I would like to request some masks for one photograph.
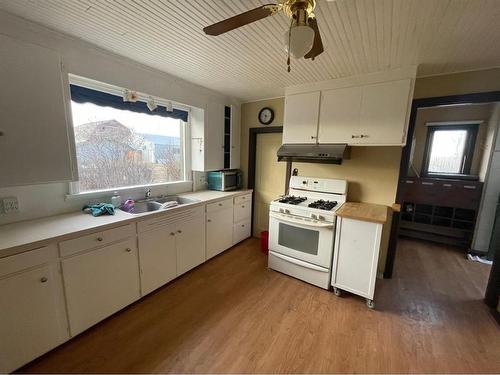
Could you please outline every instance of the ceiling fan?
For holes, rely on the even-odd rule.
[[[217,36],[240,27],[276,14],[282,10],[290,21],[290,26],[285,35],[285,48],[288,54],[287,63],[288,72],[290,72],[290,55],[296,58],[303,58],[313,60],[324,51],[323,45],[316,18],[314,12],[316,5],[316,0],[281,0],[276,4],[267,4],[240,14],[206,27],[202,30],[208,35]]]

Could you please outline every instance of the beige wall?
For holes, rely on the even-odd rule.
[[[436,76],[422,78],[418,78],[415,85],[414,98],[422,98],[473,93],[496,91],[500,90],[500,68],[493,68],[493,69]]]
[[[427,135],[427,128],[426,124],[429,122],[444,122],[478,120],[485,121],[479,127],[471,169],[471,174],[478,175],[481,167],[481,162],[486,144],[486,133],[488,122],[492,112],[492,104],[483,104],[481,105],[473,105],[446,107],[424,108],[418,110],[414,135],[415,141],[415,146],[412,167],[409,171],[409,175],[416,176],[415,169],[419,175],[421,173]]]

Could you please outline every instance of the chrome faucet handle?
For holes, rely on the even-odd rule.
[[[145,197],[146,199],[150,199],[151,197],[151,188],[150,188],[146,190]]]

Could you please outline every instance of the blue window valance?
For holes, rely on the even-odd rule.
[[[140,113],[150,114],[177,119],[187,122],[188,118],[188,112],[186,111],[174,108],[172,112],[167,111],[166,107],[158,105],[158,106],[154,111],[150,111],[145,102],[140,101],[134,102],[124,102],[122,97],[115,95],[91,89],[84,87],[71,84],[70,86],[71,92],[71,100],[80,103],[92,103],[101,106],[111,107],[117,109],[130,111]]]

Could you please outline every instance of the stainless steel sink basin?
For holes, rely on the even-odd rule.
[[[133,209],[133,210],[129,212],[133,214],[138,214],[148,212],[156,211],[161,209],[161,204],[155,201],[144,201],[142,202],[136,202]]]
[[[155,201],[159,203],[163,203],[171,201],[175,201],[180,205],[194,203],[199,202],[199,200],[195,199],[188,198],[176,196],[174,195],[172,196],[167,196],[159,199],[155,199]]]
[[[136,201],[133,210],[128,213],[135,214],[139,214],[143,213],[156,211],[161,210],[167,210],[172,207],[162,207],[162,204],[167,202],[174,201],[178,203],[176,207],[182,205],[199,202],[199,200],[195,199],[187,198],[176,196],[168,196],[160,198],[152,198],[151,200],[143,201]]]

